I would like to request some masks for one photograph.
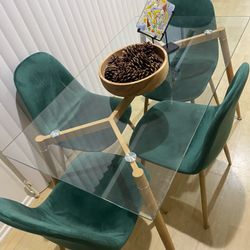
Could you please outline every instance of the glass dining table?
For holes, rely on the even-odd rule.
[[[66,83],[61,80],[62,89],[55,99],[40,112],[4,149],[3,153],[13,165],[18,164],[38,170],[44,176],[65,182],[104,200],[154,222],[164,245],[166,249],[174,249],[174,245],[168,232],[166,224],[160,211],[161,206],[196,131],[209,105],[217,105],[218,97],[216,93],[224,76],[230,81],[234,75],[231,60],[249,21],[249,17],[219,17],[213,18],[198,28],[189,28],[170,25],[167,30],[167,39],[163,38],[161,42],[155,41],[138,32],[136,26],[139,17],[135,17],[107,44],[103,48],[71,81]],[[132,95],[124,97],[113,96],[103,87],[99,77],[99,68],[103,60],[114,51],[132,44],[141,43],[148,41],[167,48],[166,43],[173,43],[178,45],[178,49],[168,53],[168,73],[163,83],[166,87],[152,93],[146,93],[146,97],[142,95]],[[146,111],[158,101],[156,97],[164,89],[164,99],[170,100],[173,106],[178,101],[195,103],[203,105],[202,112],[194,116],[193,127],[189,129],[188,134],[173,155],[163,155],[172,161],[172,170],[144,161],[135,155],[134,149],[135,139],[131,144],[130,140],[134,127]],[[158,141],[153,139],[153,147],[147,150],[152,150],[160,145],[163,139],[166,143],[171,136],[166,127],[166,131]],[[59,71],[55,70],[51,62],[51,85],[55,78],[62,79]],[[143,136],[143,131],[137,131],[137,137]],[[241,119],[239,106],[236,115]],[[185,117],[178,122],[185,124]],[[154,120],[152,127],[158,122]]]

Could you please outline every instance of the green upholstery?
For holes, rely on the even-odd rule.
[[[180,49],[169,55],[170,68],[166,80],[157,88],[153,91],[145,95],[147,97],[159,101],[168,100],[187,101],[194,100],[202,94],[212,76],[217,64],[218,58],[218,41],[217,39]],[[212,30],[216,29],[216,25],[214,17],[214,11],[212,3],[210,0],[195,0],[191,1],[181,0],[171,0],[176,6],[174,15],[168,28],[168,36],[175,41],[203,33],[206,30]]]
[[[44,52],[39,52],[30,56],[20,63],[16,69],[14,75],[14,79],[17,90],[31,118],[39,129],[40,133],[47,134],[56,129],[62,130],[68,128],[89,122],[107,117],[116,107],[120,103],[121,99],[94,94],[86,90],[67,70],[63,65],[50,55]],[[111,129],[107,129],[93,133],[62,142],[60,146],[87,151],[101,151],[116,141],[114,134]],[[118,123],[120,130],[124,129],[131,115],[130,107],[123,115]],[[49,110],[45,109],[50,103]]]
[[[69,179],[69,177],[76,178],[81,169],[87,167],[83,165],[89,163],[91,157],[91,162],[103,160],[105,162],[111,162],[107,169],[107,176],[111,176],[109,172],[114,171],[123,159],[121,156],[114,156],[110,154],[98,153],[89,153],[85,154],[81,153],[71,165],[66,173],[68,176],[64,176],[62,181],[58,183],[49,196],[41,205],[35,208],[30,208],[11,200],[0,198],[0,221],[19,229],[32,233],[40,235],[64,247],[75,250],[118,250],[124,245],[132,231],[137,220],[136,215],[117,206],[66,183]],[[104,177],[105,181],[101,179],[99,184],[96,188],[104,192],[105,183],[109,178]],[[125,166],[124,171],[131,176],[131,167]],[[72,177],[72,173],[76,174]]]
[[[243,89],[249,73],[249,65],[245,63],[241,65],[229,87],[223,102],[218,106],[208,106],[178,102],[164,101],[153,106],[143,117],[137,125],[130,140],[130,148],[140,157],[150,162],[187,174],[197,174],[203,169],[209,166],[220,152],[225,144],[230,132],[233,122],[236,105]]]
[[[173,3],[175,6],[175,12],[171,20],[170,25],[177,26],[175,27],[190,28],[194,28],[204,26],[211,22],[211,21],[214,16],[214,11],[213,6],[210,0],[196,0],[192,1],[180,0],[169,0],[169,2]]]

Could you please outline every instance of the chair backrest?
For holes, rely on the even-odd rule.
[[[231,130],[234,118],[236,106],[244,87],[248,77],[249,73],[249,66],[247,63],[243,63],[238,70],[228,88],[227,92],[223,101],[218,107],[214,107],[215,111],[213,116],[211,117],[210,122],[208,120],[206,121],[209,125],[206,136],[203,143],[205,150],[201,150],[204,152],[204,157],[203,164],[199,167],[203,168],[207,167],[217,156],[220,152],[225,144]]]
[[[175,12],[170,23],[171,25],[179,27],[188,28],[194,28],[204,26],[210,23],[214,16],[214,9],[211,0],[188,0],[190,1],[184,0],[169,0],[169,2],[173,3],[175,6]]]
[[[66,68],[58,61],[52,56],[47,53],[43,52],[39,52],[34,54],[33,54],[21,62],[17,67],[14,73],[14,80],[17,91],[21,98],[28,112],[32,119],[38,116],[55,98],[74,78]]]
[[[218,42],[217,38],[212,40],[191,46],[190,45],[185,48],[178,50],[174,56],[173,54],[173,60],[170,59],[170,65],[171,71],[169,75],[169,80],[172,84],[172,97],[174,100],[185,101],[193,100],[200,96],[205,89],[216,67],[218,59]],[[170,0],[176,5],[175,12],[171,21],[170,25],[177,27],[180,33],[180,39],[186,38],[201,34],[206,30],[215,30],[216,28],[215,12],[211,0]]]
[[[216,67],[218,59],[218,42],[217,38],[212,40],[191,46],[192,41],[187,47],[180,49],[169,55],[170,69],[166,81],[154,91],[145,95],[148,97],[160,101],[170,99],[181,101],[188,101],[193,100],[200,96],[205,89]],[[211,0],[170,0],[175,6],[175,12],[170,22],[170,24],[167,30],[168,38],[172,40],[179,40],[201,34],[206,30],[216,30],[216,23],[214,9]]]

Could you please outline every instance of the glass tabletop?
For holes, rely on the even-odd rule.
[[[28,114],[32,121],[3,149],[3,154],[12,162],[36,169],[44,175],[49,176],[74,186],[117,205],[146,218],[153,219],[162,202],[181,163],[196,131],[209,105],[215,105],[213,94],[215,90],[219,85],[232,56],[249,21],[249,17],[229,17],[203,18],[198,21],[203,25],[186,27],[187,21],[198,17],[176,17],[167,30],[167,34],[162,42],[158,42],[137,32],[136,24],[139,17],[133,18],[77,76],[73,76],[53,57],[44,53],[39,53],[27,59],[15,74],[15,80]],[[156,89],[137,96],[118,97],[111,94],[103,87],[99,77],[99,68],[105,58],[115,51],[130,45],[148,41],[166,47],[166,41],[170,50],[173,42],[178,45],[178,49],[168,54],[167,58],[169,67],[166,76]],[[163,143],[167,144],[174,141],[176,134],[171,133],[172,126],[188,123],[193,125],[179,130],[179,136],[183,138],[174,146],[169,144],[169,147],[176,147],[171,155],[162,153],[161,157],[165,157],[169,163],[171,170],[140,159],[145,152],[141,152],[142,146],[147,152],[152,152]],[[162,100],[168,103],[168,116],[159,116],[148,121],[147,125],[133,131],[130,121],[136,125],[143,116],[145,96],[150,99],[149,109]],[[150,186],[138,185],[134,170],[142,169]],[[193,101],[199,108],[194,108],[191,116],[187,113],[178,111],[177,105],[192,105]],[[155,206],[150,205],[142,193],[150,187],[155,200]],[[159,128],[162,132],[160,137],[153,137],[148,141],[143,140],[145,133],[154,135]],[[228,41],[229,51],[224,43]],[[227,41],[225,39],[224,29],[226,31]]]

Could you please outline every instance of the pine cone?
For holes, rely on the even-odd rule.
[[[162,58],[157,55],[154,50],[154,46],[148,42],[148,43],[132,45],[129,46],[123,50],[121,56],[111,56],[104,73],[105,78],[111,81],[124,83],[139,80],[144,78],[148,76],[158,70],[163,62]]]

